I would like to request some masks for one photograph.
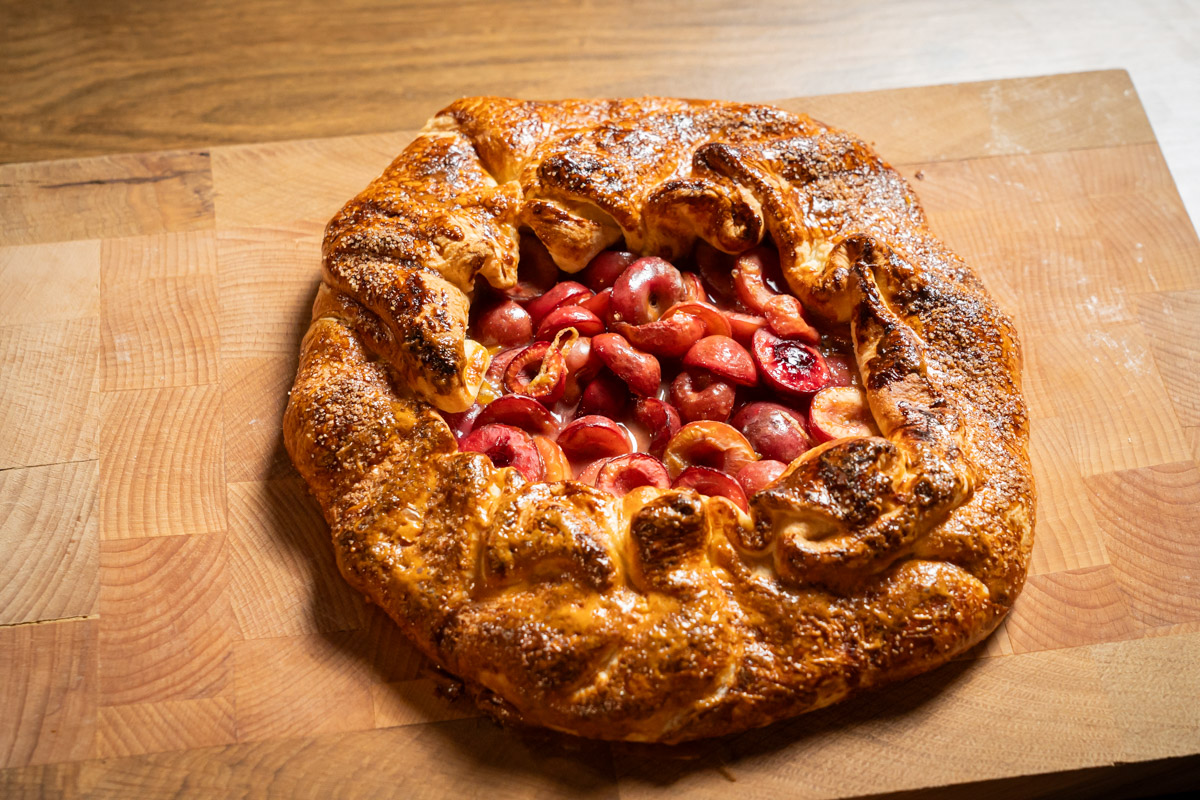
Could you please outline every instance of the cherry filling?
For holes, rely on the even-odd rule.
[[[479,280],[471,321],[471,336],[494,350],[477,405],[461,413],[443,415],[463,450],[485,453],[497,467],[512,467],[530,481],[579,480],[620,497],[640,487],[687,488],[748,508],[748,498],[780,479],[791,462],[822,441],[879,433],[862,390],[846,331],[820,331],[811,324],[800,301],[788,292],[775,250],[761,246],[734,258],[702,243],[684,266],[618,250],[603,251],[578,275],[564,276],[535,237],[522,236],[517,284],[499,292]]]

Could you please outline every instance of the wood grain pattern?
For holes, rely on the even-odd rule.
[[[98,469],[95,460],[0,472],[0,625],[73,617],[91,616],[97,612],[99,551],[99,538],[96,509]]]
[[[714,796],[734,790],[749,797],[840,797],[1043,775],[1036,787],[1059,787],[1128,774],[1114,763],[1132,760],[1153,777],[1166,757],[1200,754],[1194,703],[1200,677],[1200,426],[1194,401],[1200,246],[1124,73],[1101,73],[784,102],[870,135],[914,183],[937,233],[972,263],[1024,333],[1033,458],[1041,499],[1030,581],[1010,616],[992,637],[948,667],[893,689],[762,731],[685,748],[619,747],[499,730],[467,703],[439,696],[443,679],[379,610],[354,596],[335,569],[324,523],[280,449],[279,424],[314,290],[324,218],[389,161],[408,135],[402,132],[164,155],[15,167],[25,182],[0,187],[3,232],[22,242],[0,249],[0,423],[0,671],[0,747],[0,795],[82,797],[112,795],[464,796]],[[79,183],[65,195],[29,186],[77,181],[101,168],[150,181]],[[183,159],[198,171],[150,180]]]

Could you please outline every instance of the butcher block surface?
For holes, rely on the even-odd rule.
[[[915,185],[936,232],[975,267],[1022,334],[1039,505],[1035,547],[1025,591],[997,633],[966,656],[926,676],[761,731],[673,748],[600,743],[501,729],[440,688],[446,683],[336,572],[326,526],[283,451],[279,425],[317,283],[321,232],[330,216],[388,164],[415,132],[0,166],[0,796],[482,796],[835,798],[938,787],[984,797],[1021,787],[1024,794],[1117,785],[1194,767],[1200,740],[1200,246],[1127,74],[1114,71],[782,101],[867,139]]]

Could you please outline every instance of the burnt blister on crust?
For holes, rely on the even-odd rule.
[[[652,98],[543,103],[469,97],[443,111],[392,165],[328,224],[324,246],[324,277],[285,418],[285,444],[330,522],[340,569],[351,583],[387,611],[425,654],[461,679],[482,708],[497,718],[603,738],[678,741],[759,726],[934,667],[974,644],[996,625],[1021,589],[1032,539],[1034,493],[1027,456],[1028,418],[1020,392],[1020,352],[1012,322],[998,310],[968,266],[933,237],[912,189],[862,141],[810,119],[768,107]],[[750,501],[749,515],[723,499],[677,490],[654,490],[633,503],[573,482],[531,484],[478,453],[459,453],[445,421],[429,406],[451,396],[458,407],[470,392],[467,309],[477,274],[501,290],[515,282],[520,228],[531,228],[561,267],[575,269],[616,240],[643,254],[684,257],[699,239],[731,254],[773,241],[791,293],[832,325],[848,325],[879,436],[837,440],[808,451]]]

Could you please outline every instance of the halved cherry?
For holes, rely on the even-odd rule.
[[[549,342],[537,342],[521,350],[511,361],[504,372],[504,388],[509,392],[528,396],[548,406],[560,400],[565,391],[566,365],[561,349],[555,347]]]
[[[528,342],[532,336],[533,326],[531,318],[527,311],[514,301],[505,299],[500,299],[485,306],[476,319],[473,326],[476,340],[487,346],[511,347]]]
[[[731,272],[734,264],[734,258],[703,241],[698,241],[694,250],[694,259],[704,286],[711,296],[725,304],[731,304],[737,300]]]
[[[810,409],[810,427],[814,436],[822,442],[840,438],[878,435],[878,429],[869,408],[865,394],[860,388],[849,386],[828,386],[814,395]]]
[[[756,313],[763,313],[765,306],[776,294],[767,284],[767,271],[778,271],[778,255],[775,251],[765,247],[759,246],[739,256],[732,273],[734,286],[738,297],[747,308]]]
[[[621,274],[638,258],[635,254],[624,251],[605,250],[596,255],[580,274],[579,279],[594,292],[599,293],[612,287]]]
[[[575,480],[591,486],[595,486],[598,478],[599,472],[610,459],[606,457],[594,460],[588,463],[579,473]]]
[[[736,400],[736,389],[729,383],[703,370],[682,370],[670,384],[670,394],[671,400],[685,421],[710,420],[722,422],[728,419]]]
[[[592,338],[592,348],[607,367],[628,385],[633,392],[641,396],[651,396],[657,393],[661,379],[661,368],[658,361],[654,356],[636,349],[621,334],[605,333]]]
[[[531,317],[535,329],[540,326],[543,319],[554,310],[563,307],[574,305],[591,297],[592,293],[588,288],[579,283],[572,281],[562,281],[557,283],[542,295],[526,303],[525,308]]]
[[[795,339],[782,339],[763,327],[755,333],[752,342],[752,354],[761,374],[768,385],[777,390],[796,395],[810,394],[819,390],[829,382],[829,372],[822,356],[814,347]]]
[[[675,407],[656,398],[639,398],[635,406],[634,413],[634,420],[644,427],[649,434],[649,453],[661,458],[666,445],[682,427],[682,421],[679,413]]]
[[[578,303],[579,307],[585,308],[593,313],[599,320],[607,320],[610,315],[612,289],[608,288],[589,298],[582,300]]]
[[[513,286],[500,290],[509,298],[519,302],[529,301],[539,296],[555,285],[558,273],[557,266],[548,251],[538,238],[531,234],[523,234],[520,239],[517,282]]]
[[[751,497],[778,478],[786,471],[787,465],[779,461],[764,459],[745,466],[734,476],[741,486],[747,497]]]
[[[658,257],[643,257],[634,262],[622,273],[613,286],[612,311],[614,319],[638,325],[657,320],[669,307],[685,299],[685,287],[680,271],[668,262]]]
[[[591,337],[575,337],[561,345],[567,370],[566,386],[563,397],[566,402],[573,403],[578,401],[585,385],[595,377],[604,367],[602,362],[591,346]]]
[[[597,415],[589,415],[577,419],[565,426],[559,434],[557,442],[567,456],[574,460],[581,460],[622,455],[632,451],[628,433],[609,418]]]
[[[718,470],[701,466],[693,466],[685,470],[676,477],[673,483],[673,488],[684,489],[692,489],[707,496],[717,496],[729,499],[745,512],[749,511],[747,498],[742,488],[734,478]]]
[[[815,345],[820,339],[820,334],[806,321],[800,300],[792,296],[780,294],[773,297],[764,305],[763,312],[769,326],[778,335],[785,338],[800,338]]]
[[[699,421],[686,424],[667,445],[663,459],[672,476],[677,476],[688,467],[697,466],[711,467],[729,474],[735,474],[748,464],[757,461],[759,457],[745,437],[734,428],[724,423],[711,421]]]
[[[684,286],[684,297],[683,302],[705,302],[708,298],[702,282],[699,276],[692,272],[685,271],[681,273]]]
[[[764,317],[734,312],[725,312],[731,331],[730,336],[745,347],[750,347],[755,333],[767,325],[767,321]]]
[[[580,336],[590,337],[605,332],[604,323],[590,311],[579,306],[566,306],[557,308],[545,316],[538,328],[536,339],[547,341],[553,339],[559,332],[568,328],[575,328]]]
[[[484,376],[484,382],[491,387],[496,397],[504,392],[504,373],[510,363],[524,348],[520,347],[515,347],[500,351],[493,355]]]
[[[637,487],[650,486],[665,489],[671,487],[671,480],[666,468],[661,461],[653,456],[643,453],[633,453],[607,460],[599,470],[595,483],[595,487],[609,492],[617,497],[622,497]]]
[[[624,336],[636,348],[655,355],[667,357],[678,357],[684,354],[695,341],[704,335],[704,323],[692,315],[676,315],[640,325],[633,325],[620,321],[614,322],[613,327],[614,331]]]
[[[478,452],[487,455],[497,468],[512,467],[529,481],[541,481],[545,474],[545,466],[539,451],[529,434],[517,428],[502,424],[493,424],[477,428],[465,437],[459,444],[460,450],[466,452]]]
[[[451,430],[457,441],[461,441],[476,425],[478,419],[484,409],[481,404],[476,403],[461,412],[439,412]]]
[[[725,313],[710,303],[699,301],[684,301],[673,306],[665,312],[660,321],[668,321],[679,315],[684,315],[696,317],[703,323],[705,331],[703,335],[712,335],[731,336],[732,332],[730,322]]]
[[[530,397],[518,394],[508,394],[497,398],[486,406],[479,415],[476,424],[480,426],[499,423],[522,429],[532,434],[551,435],[557,429],[558,424],[554,416],[542,404]]]
[[[588,384],[582,393],[579,405],[575,413],[576,417],[599,415],[615,419],[623,414],[629,400],[629,390],[625,383],[610,372],[606,371],[600,374]]]
[[[730,337],[717,335],[711,335],[701,339],[691,346],[683,358],[683,364],[689,367],[705,369],[717,377],[737,385],[749,387],[757,385],[758,381],[757,372],[752,358],[747,350]]]
[[[830,384],[834,386],[856,386],[860,384],[857,365],[852,356],[835,353],[824,356],[830,375]]]
[[[742,433],[762,458],[789,463],[812,447],[812,442],[808,433],[806,422],[800,413],[776,403],[766,402],[755,402],[743,407],[734,417],[730,424]]]
[[[541,456],[545,467],[544,480],[549,482],[567,480],[572,479],[572,471],[569,461],[563,451],[553,440],[541,435],[534,435],[533,441]]]

